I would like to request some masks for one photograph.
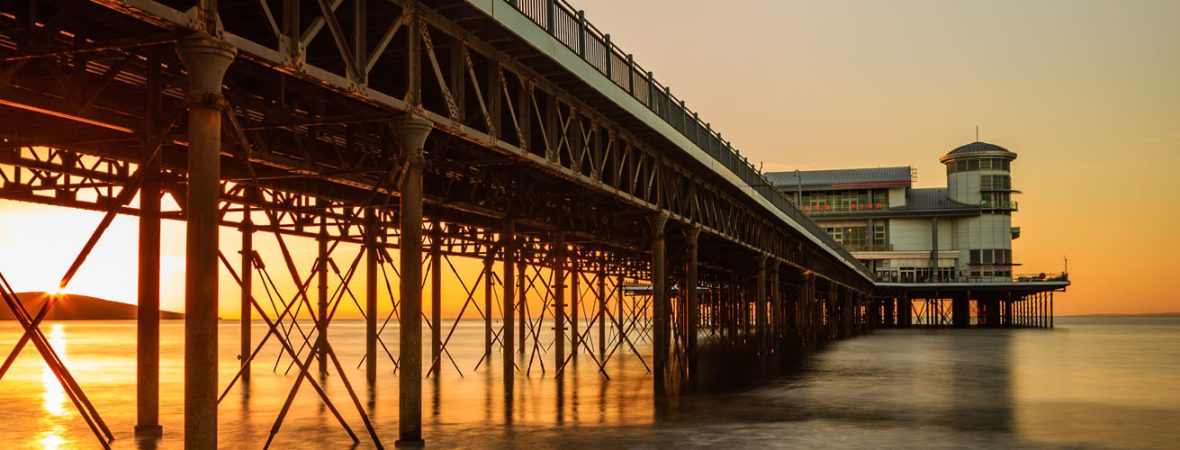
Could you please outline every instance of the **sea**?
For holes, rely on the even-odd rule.
[[[548,343],[530,344],[517,358],[520,368],[511,402],[505,402],[499,350],[484,360],[483,322],[445,323],[443,336],[450,336],[438,372],[423,380],[423,433],[428,448],[617,448],[994,449],[1180,449],[1180,317],[1060,317],[1054,329],[882,330],[832,344],[804,358],[800,366],[744,387],[696,393],[657,404],[651,393],[650,345],[637,335],[635,345],[615,346],[605,359],[593,343],[555,377],[557,362]],[[115,435],[114,449],[177,449],[183,447],[183,321],[164,321],[161,333],[160,439],[136,439],[135,322],[68,321],[43,324],[43,331]],[[325,375],[313,360],[308,375],[324,387],[328,403],[303,381],[269,446],[276,449],[375,448],[357,409],[367,411],[380,442],[392,449],[398,430],[398,384],[392,359],[381,349],[376,383],[364,379],[363,322],[337,321],[329,328],[329,340],[345,377],[328,358]],[[0,449],[83,449],[101,447],[36,350],[29,346],[0,381]],[[226,449],[263,448],[300,374],[272,335],[254,362],[249,383],[228,384],[238,370],[239,322],[225,320],[220,327],[219,389],[226,391],[219,407],[219,444]],[[22,333],[16,322],[0,322],[0,350],[7,354]],[[382,333],[382,345],[396,353],[398,329],[392,324]],[[354,442],[328,405],[330,401],[359,442]],[[264,324],[251,329],[256,342],[268,333]],[[294,329],[289,336],[298,348],[303,330]]]

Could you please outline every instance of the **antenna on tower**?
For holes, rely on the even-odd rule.
[[[978,142],[980,141],[979,136],[979,127],[977,124],[975,128],[976,134],[976,142]]]

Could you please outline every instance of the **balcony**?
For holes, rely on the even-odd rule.
[[[890,252],[895,250],[893,244],[885,243],[875,243],[873,244],[863,244],[857,245],[843,244],[848,251],[852,252]]]
[[[1006,210],[1013,211],[1018,211],[1018,202],[1014,201],[990,201],[985,199],[980,202],[981,208],[986,209]]]

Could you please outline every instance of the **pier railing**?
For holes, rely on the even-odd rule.
[[[855,266],[860,266],[851,254],[809,219],[766,179],[759,170],[695,112],[687,107],[684,100],[676,98],[669,88],[655,79],[653,73],[636,63],[631,54],[625,52],[611,41],[610,35],[603,32],[586,20],[584,12],[575,8],[565,0],[504,0],[526,16],[616,85],[642,104],[702,150],[755,190],[777,208],[805,228],[826,245]]]
[[[923,274],[921,278],[900,276],[899,272],[878,272],[874,274],[874,280],[880,282],[895,283],[995,283],[999,277],[972,277],[964,271],[960,271],[958,275],[948,278],[933,279]],[[1068,272],[1059,273],[1045,273],[1013,274],[1008,281],[1015,283],[1044,282],[1057,281],[1069,281]]]

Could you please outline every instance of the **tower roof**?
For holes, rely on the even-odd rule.
[[[996,156],[1005,157],[1009,159],[1015,159],[1017,155],[1005,148],[994,144],[980,141],[976,141],[959,147],[952,150],[939,159],[944,163],[948,160],[967,157],[986,156]]]

